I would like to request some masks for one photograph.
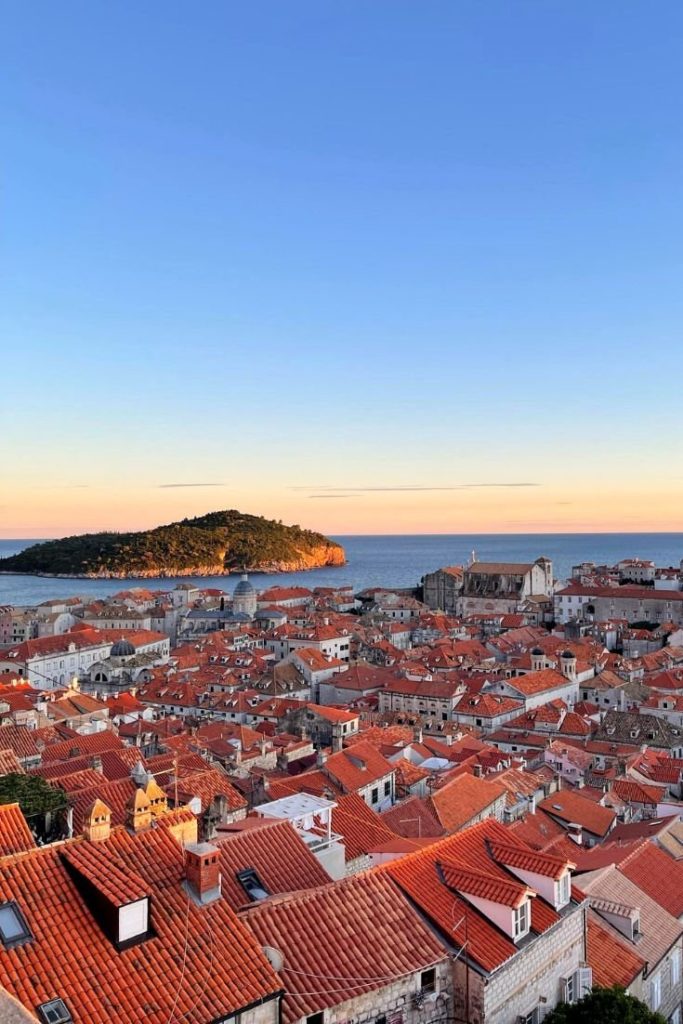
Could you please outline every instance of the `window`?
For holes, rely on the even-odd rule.
[[[529,916],[529,901],[527,898],[522,905],[514,909],[513,914],[513,937],[517,939],[522,937],[528,933],[530,924]]]
[[[33,937],[26,921],[16,902],[12,901],[0,905],[0,939],[6,949],[11,949],[30,941]]]
[[[681,953],[680,949],[673,950],[671,961],[671,982],[672,986],[677,984],[680,982],[681,974]]]
[[[60,998],[56,998],[38,1006],[37,1011],[40,1019],[46,1024],[71,1024],[73,1019],[64,1001]]]
[[[306,1024],[324,1024],[324,1011],[320,1011],[308,1016],[306,1019]]]
[[[253,901],[264,899],[270,895],[268,891],[261,881],[255,870],[251,868],[236,873],[236,877],[242,886],[249,899]]]
[[[540,1024],[541,1020],[541,1014],[540,1007],[536,1006],[533,1010],[526,1014],[519,1017],[519,1024]]]
[[[389,796],[391,791],[391,784],[389,780],[387,780],[384,784],[384,794],[385,796]]]
[[[661,977],[659,975],[651,979],[650,988],[650,1009],[657,1010],[661,1002]]]
[[[371,792],[371,803],[374,804],[378,803],[379,799],[379,792],[378,788],[373,788]]]
[[[431,968],[421,973],[421,990],[423,994],[428,994],[436,992],[436,973],[435,968]]]
[[[570,899],[570,873],[567,871],[559,880],[556,884],[556,904],[558,908],[566,905]]]

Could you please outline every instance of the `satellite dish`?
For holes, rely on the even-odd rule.
[[[263,947],[263,951],[266,957],[275,971],[279,973],[282,969],[284,964],[284,958],[282,953],[277,948],[267,945]]]

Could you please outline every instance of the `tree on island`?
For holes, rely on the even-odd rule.
[[[666,1024],[665,1018],[661,1014],[651,1011],[645,1003],[628,994],[620,987],[602,988],[596,987],[584,998],[574,1004],[562,1003],[544,1017],[544,1024]]]

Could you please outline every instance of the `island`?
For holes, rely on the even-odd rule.
[[[341,545],[316,532],[233,510],[219,511],[142,531],[125,533],[105,532],[79,535],[37,543],[14,555],[0,559],[0,572],[5,573],[88,578],[137,578],[226,575],[233,571],[286,572],[346,564],[345,551]]]

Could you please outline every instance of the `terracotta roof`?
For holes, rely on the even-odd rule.
[[[444,879],[448,886],[468,896],[473,896],[514,908],[521,906],[525,899],[536,894],[527,886],[515,881],[481,871],[444,863],[441,867]]]
[[[345,848],[345,861],[351,861],[383,845],[396,839],[396,835],[384,818],[371,809],[361,797],[354,793],[339,798],[337,805],[332,812],[332,830],[343,837]]]
[[[0,776],[11,774],[21,774],[25,772],[24,768],[21,764],[15,753],[12,749],[0,749]],[[0,735],[0,743],[2,738]]]
[[[8,725],[2,727],[2,745],[3,749],[9,749],[13,750],[19,760],[33,760],[40,757],[40,754],[36,744],[36,731],[27,728],[23,726]]]
[[[462,774],[431,795],[430,804],[440,823],[447,832],[455,832],[489,809],[495,801],[506,794],[505,787],[495,782],[487,781],[469,774]]]
[[[251,868],[255,870],[266,891],[271,895],[314,888],[329,883],[330,877],[299,836],[291,823],[286,820],[274,821],[267,819],[247,830],[234,832],[220,831],[215,841],[220,851],[220,859],[223,896],[235,910],[250,903],[250,899],[237,877],[237,873]]]
[[[136,835],[115,828],[109,839],[97,843],[100,859],[114,861],[126,875],[140,879],[151,894],[151,922],[154,933],[142,943],[119,952],[102,929],[95,907],[88,907],[68,869],[63,855],[78,856],[74,851],[87,841],[76,839],[4,859],[0,876],[0,899],[16,901],[31,931],[30,940],[10,950],[0,947],[0,983],[30,1009],[57,997],[64,999],[75,1021],[103,1024],[118,1020],[136,1024],[181,1019],[208,1021],[231,1015],[249,1004],[274,997],[282,986],[256,940],[223,899],[198,908],[187,896],[181,884],[185,874],[184,852],[167,828],[155,828]],[[93,868],[102,885],[107,871]]]
[[[647,842],[640,846],[620,863],[621,872],[671,915],[679,919],[683,914],[683,861],[676,860],[652,842]]]
[[[622,800],[628,803],[639,803],[657,806],[660,802],[664,801],[666,792],[664,788],[643,784],[631,779],[615,779],[611,784],[611,790]]]
[[[683,929],[679,922],[622,873],[618,867],[608,867],[581,876],[580,887],[587,895],[592,906],[602,909],[606,913],[639,914],[640,919],[637,953],[654,967],[674,942],[680,939]],[[616,931],[602,918],[601,923],[614,935]]]
[[[538,804],[538,809],[557,819],[568,824],[575,823],[579,825],[596,836],[603,837],[607,835],[615,821],[616,817],[613,811],[581,796],[578,792],[565,789],[559,792],[553,793]]]
[[[35,848],[36,844],[30,829],[18,803],[0,805],[0,856],[6,856]]]
[[[150,888],[137,873],[131,870],[121,861],[111,856],[111,852],[104,850],[99,843],[83,842],[66,845],[60,854],[68,865],[82,878],[92,885],[98,892],[114,906],[121,907],[150,895]]]
[[[587,942],[587,960],[593,972],[593,983],[597,986],[608,988],[617,985],[626,989],[646,967],[646,963],[630,948],[628,943],[620,940],[618,936],[601,924],[595,912],[591,910],[588,915]]]
[[[328,757],[323,770],[340,784],[346,792],[354,792],[369,785],[378,780],[393,773],[393,767],[373,745],[365,740],[354,744],[351,748],[337,752]]]
[[[558,671],[551,668],[539,670],[506,680],[509,685],[525,696],[529,696],[569,686],[575,685]]]
[[[385,988],[395,976],[404,976],[445,960],[447,952],[388,877],[370,873],[364,873],[312,891],[269,900],[247,911],[244,916],[260,943],[274,947],[283,953],[284,965],[281,972],[287,991],[283,999],[283,1023],[291,1024],[311,1014],[373,991]],[[335,976],[334,984],[329,981],[330,971]]]
[[[491,854],[495,860],[503,865],[538,874],[557,880],[562,876],[568,867],[572,868],[576,865],[562,857],[554,856],[523,848],[519,843],[490,842],[490,848]]]
[[[124,748],[124,744],[114,732],[107,730],[87,735],[81,735],[46,747],[42,752],[42,759],[44,763],[100,753],[104,751]]]
[[[445,830],[432,810],[427,799],[416,796],[412,796],[400,802],[381,814],[381,820],[396,833],[407,838],[436,837],[444,837]]]
[[[177,787],[180,800],[186,802],[195,797],[200,797],[203,812],[216,797],[225,797],[228,813],[247,807],[247,802],[223,772],[217,769],[210,769],[181,776],[178,781]],[[173,798],[176,788],[175,783],[169,782],[165,787],[169,797]]]
[[[452,944],[460,948],[467,942],[468,955],[485,971],[493,971],[517,953],[518,947],[506,934],[463,898],[458,887],[459,875],[450,874],[451,884],[447,883],[445,876],[446,867],[491,875],[502,883],[519,882],[492,858],[489,847],[490,842],[513,843],[509,829],[493,819],[489,819],[434,843],[422,850],[373,869],[377,872],[387,872]],[[531,902],[531,931],[539,935],[559,920],[559,915],[538,894]]]

